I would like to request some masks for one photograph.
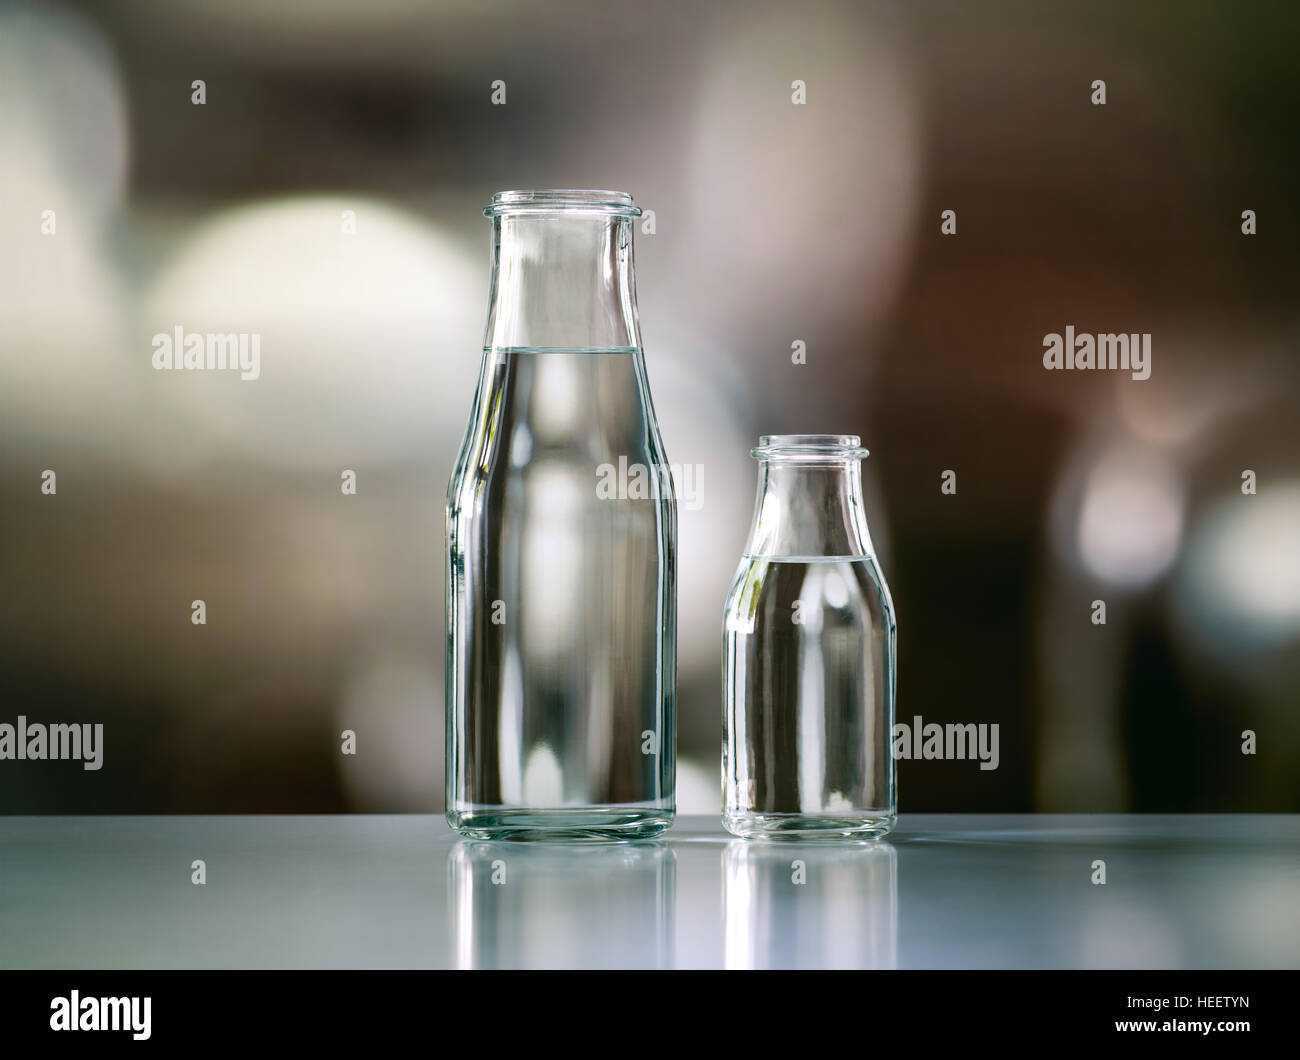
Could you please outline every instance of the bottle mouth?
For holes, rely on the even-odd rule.
[[[491,204],[484,209],[484,215],[490,217],[512,214],[550,214],[591,213],[606,216],[639,217],[642,212],[629,193],[607,190],[575,189],[505,190],[494,195]]]
[[[760,437],[758,446],[751,450],[751,455],[760,461],[785,460],[807,463],[822,463],[864,459],[870,452],[861,445],[859,436],[830,434],[790,434],[786,435],[766,435]]]

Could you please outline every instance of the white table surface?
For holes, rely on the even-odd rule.
[[[847,845],[755,843],[732,839],[713,818],[683,818],[662,840],[636,844],[563,845],[461,841],[438,816],[0,817],[0,968],[291,968],[522,967],[1219,968],[1300,966],[1300,816],[1045,816],[905,815],[887,842]],[[206,862],[206,885],[191,883],[195,858]],[[1106,884],[1094,884],[1096,861],[1105,862]]]

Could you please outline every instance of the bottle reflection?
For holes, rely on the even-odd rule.
[[[464,969],[525,968],[667,968],[673,966],[673,916],[676,856],[665,844],[651,842],[611,845],[524,845],[463,841],[452,848],[448,860],[454,966]]]
[[[723,855],[725,946],[725,967],[740,969],[798,968],[893,968],[897,966],[897,853],[890,843],[880,842],[829,846],[813,843],[758,843],[738,839],[729,843]]]

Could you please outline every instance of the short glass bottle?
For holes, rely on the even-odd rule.
[[[761,466],[751,533],[726,605],[724,623],[723,823],[730,832],[744,838],[874,838],[891,831],[896,821],[896,781],[891,739],[895,711],[896,628],[893,604],[873,549],[863,505],[860,462],[868,454],[855,435],[775,435],[762,437],[752,453]]]

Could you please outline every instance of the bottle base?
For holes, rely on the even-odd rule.
[[[871,840],[880,838],[892,831],[896,822],[896,815],[864,815],[776,813],[723,813],[723,826],[732,834],[746,839],[801,841]]]
[[[447,810],[446,817],[450,826],[464,837],[479,840],[520,840],[572,842],[613,842],[650,839],[659,835],[673,825],[675,811],[611,806],[577,809],[510,809],[495,807],[471,810]]]

